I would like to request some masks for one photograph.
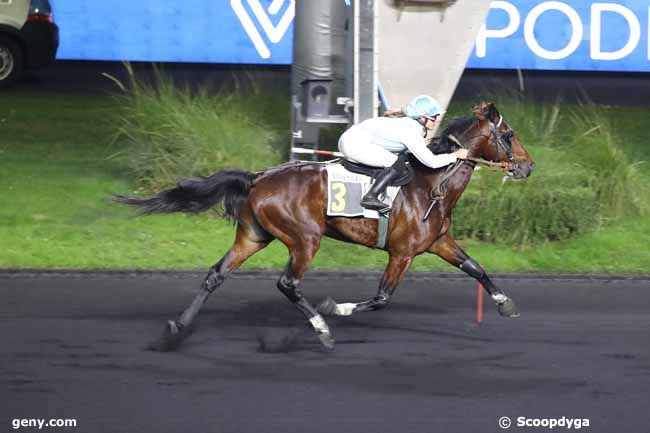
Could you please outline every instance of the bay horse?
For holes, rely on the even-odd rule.
[[[190,178],[179,182],[176,187],[146,198],[115,196],[114,201],[142,208],[141,214],[180,212],[200,212],[215,206],[221,210],[221,216],[236,222],[236,238],[231,248],[209,271],[196,297],[177,319],[168,321],[162,337],[152,348],[163,351],[175,349],[189,333],[190,325],[211,293],[223,283],[227,275],[235,270],[247,259],[278,238],[288,249],[290,258],[287,266],[277,282],[277,287],[306,317],[325,348],[333,349],[334,341],[323,314],[348,315],[381,309],[387,305],[415,257],[423,253],[433,253],[480,282],[495,303],[501,316],[517,318],[518,312],[513,301],[493,283],[481,266],[462,250],[449,232],[453,209],[469,182],[476,164],[482,162],[500,165],[512,178],[527,178],[531,173],[535,164],[515,133],[492,103],[483,102],[474,108],[472,116],[455,120],[445,129],[439,140],[432,141],[429,146],[434,153],[451,152],[461,147],[468,148],[468,159],[458,161],[447,168],[431,169],[409,156],[414,172],[413,181],[402,187],[392,206],[384,250],[388,253],[389,259],[376,296],[363,302],[338,304],[329,298],[315,309],[301,293],[300,284],[318,250],[323,236],[375,248],[378,236],[378,220],[359,217],[327,217],[327,171],[323,163],[287,164],[256,173],[235,169],[227,169],[205,177]]]

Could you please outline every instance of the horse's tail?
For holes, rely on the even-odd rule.
[[[141,208],[141,215],[178,212],[195,213],[204,211],[216,205],[221,205],[221,216],[233,220],[237,220],[241,207],[245,202],[256,174],[236,169],[227,169],[205,177],[194,177],[179,181],[175,188],[163,191],[153,196],[142,198],[114,195],[113,200],[119,203]]]

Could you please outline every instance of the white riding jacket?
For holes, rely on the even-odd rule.
[[[454,163],[457,159],[453,153],[435,155],[429,149],[423,135],[423,127],[418,121],[408,117],[397,118],[377,117],[362,122],[353,126],[342,135],[339,141],[339,148],[345,155],[358,162],[365,163],[364,159],[369,160],[368,165],[377,165],[381,152],[381,148],[392,153],[397,153],[407,150],[411,153],[423,164],[432,168],[438,168]],[[396,158],[384,158],[386,161],[380,165],[387,166],[392,165]],[[363,153],[373,152],[377,153],[364,158]]]

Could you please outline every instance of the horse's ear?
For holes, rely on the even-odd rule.
[[[499,117],[500,115],[497,109],[496,108],[494,103],[489,103],[488,106],[488,119],[494,123],[496,123],[499,121]]]
[[[489,120],[493,122],[498,121],[499,114],[493,102],[487,102],[483,101],[478,105],[474,109],[474,113],[477,118],[481,120]]]
[[[485,120],[488,118],[489,110],[489,103],[483,101],[473,108],[473,111],[476,117],[477,118],[481,120]]]

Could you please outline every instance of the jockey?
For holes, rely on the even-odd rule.
[[[350,161],[384,169],[377,177],[374,183],[361,202],[362,206],[368,209],[380,211],[386,209],[387,205],[379,200],[379,195],[383,194],[390,182],[398,178],[401,174],[400,170],[394,166],[399,157],[395,154],[406,150],[412,154],[423,164],[432,168],[438,168],[453,163],[458,159],[467,159],[467,149],[461,149],[453,153],[435,155],[429,150],[425,138],[428,131],[433,129],[435,124],[442,112],[439,103],[432,97],[425,95],[421,95],[414,98],[408,105],[404,111],[385,117],[371,118],[351,127],[339,139],[338,146],[343,155]]]

